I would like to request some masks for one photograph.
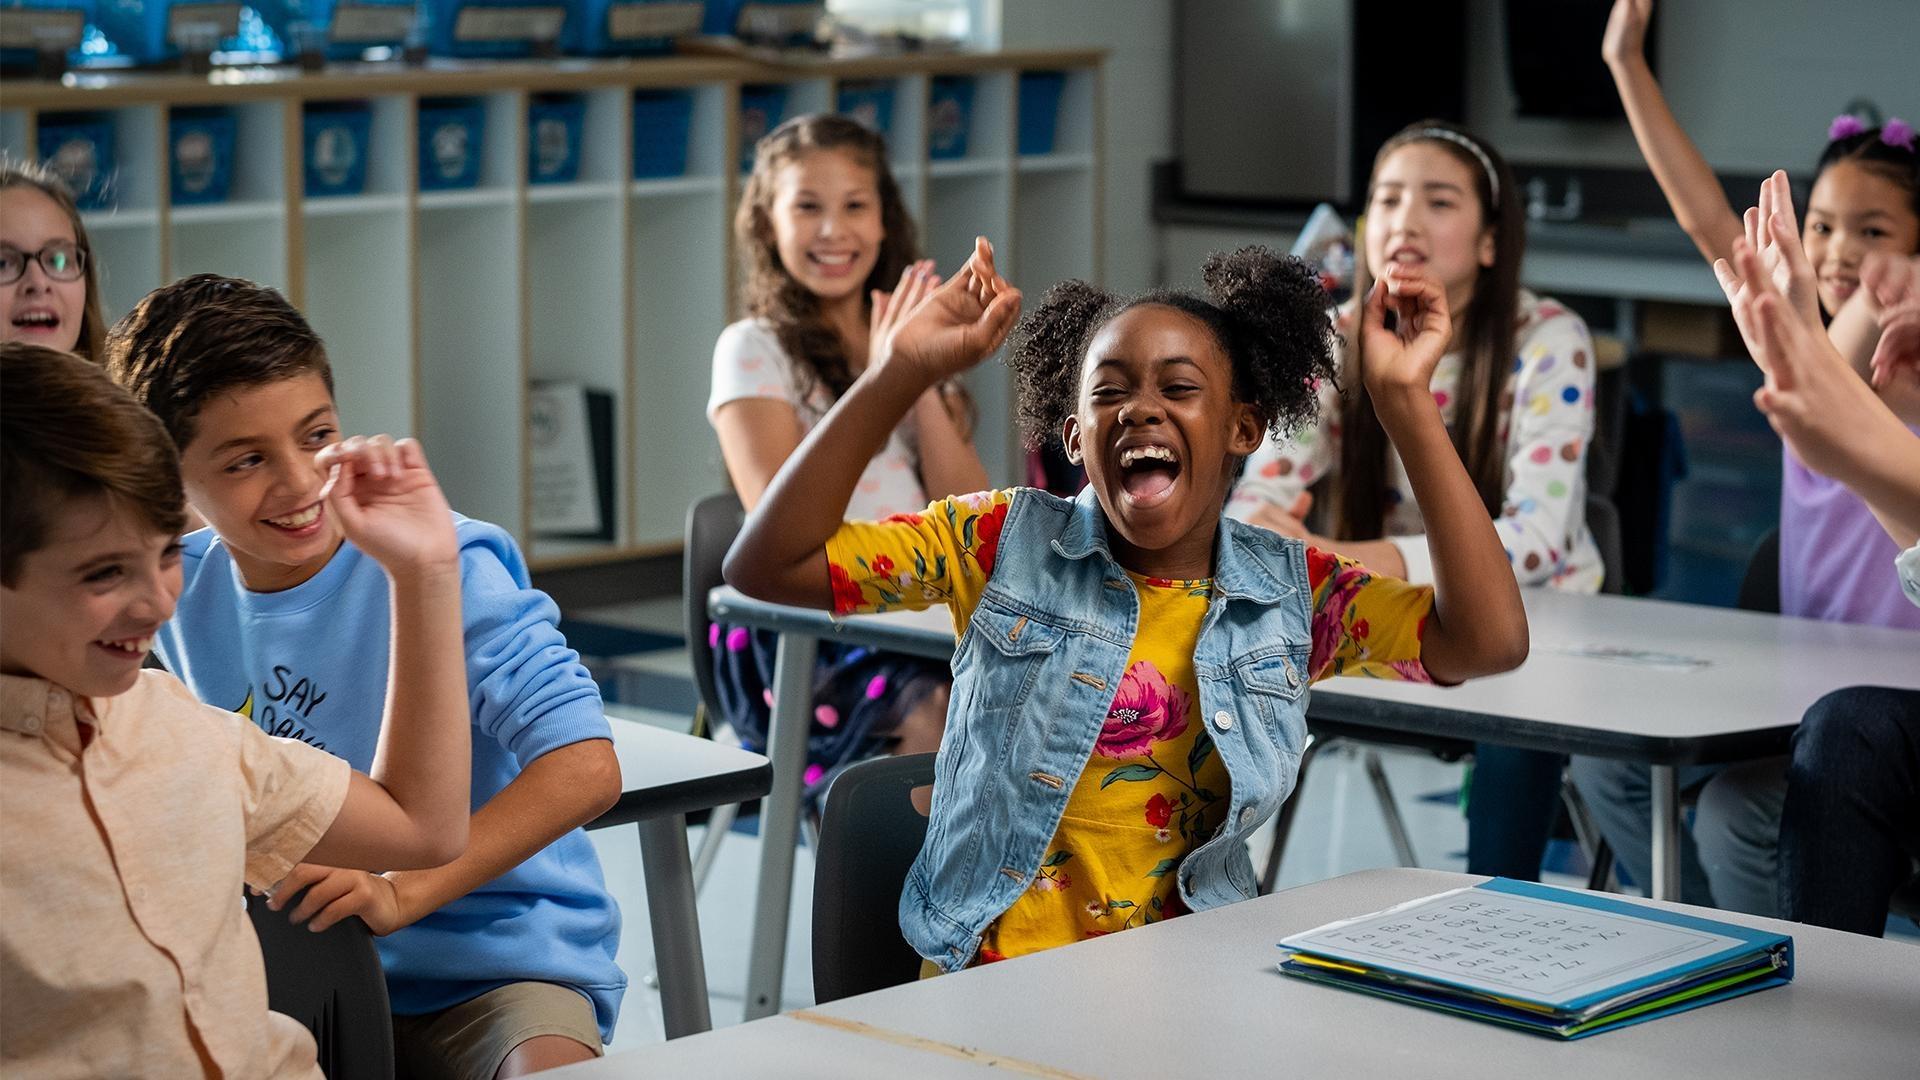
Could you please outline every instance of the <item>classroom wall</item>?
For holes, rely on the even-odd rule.
[[[1175,0],[1000,0],[1000,43],[1006,47],[1089,47],[1110,49],[1105,70],[1104,285],[1123,291],[1143,290],[1158,283],[1158,234],[1151,215],[1150,167],[1173,156],[1173,16]]]
[[[1823,144],[1828,122],[1857,96],[1874,100],[1885,114],[1920,120],[1920,64],[1914,57],[1920,38],[1920,4],[1912,0],[1690,0],[1658,4],[1659,74],[1674,111],[1711,164],[1721,172],[1764,172],[1781,166],[1797,173],[1810,167]],[[1469,122],[1513,160],[1543,163],[1639,168],[1643,161],[1624,121],[1583,122],[1517,118],[1506,72],[1502,6],[1514,0],[1469,0],[1470,42]]]

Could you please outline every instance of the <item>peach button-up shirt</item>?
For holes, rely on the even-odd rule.
[[[271,738],[245,719],[202,704],[171,674],[148,670],[127,694],[87,700],[39,678],[0,675],[0,1072],[26,1077],[190,1076],[319,1078],[312,1036],[294,1020],[268,1011],[263,959],[240,894],[242,881],[265,888],[281,879],[326,832],[344,801],[351,770],[345,761],[296,741]]]

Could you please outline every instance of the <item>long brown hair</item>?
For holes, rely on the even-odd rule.
[[[1460,338],[1466,355],[1451,438],[1490,516],[1500,514],[1505,478],[1505,456],[1498,428],[1503,394],[1514,356],[1521,264],[1525,246],[1525,223],[1509,166],[1495,148],[1468,131],[1442,121],[1430,120],[1411,124],[1387,140],[1376,156],[1366,195],[1369,203],[1381,167],[1392,152],[1412,142],[1429,142],[1458,159],[1472,176],[1484,223],[1494,229],[1494,265],[1480,268]],[[1380,538],[1384,529],[1388,441],[1365,388],[1360,333],[1350,334],[1343,376],[1341,451],[1338,476],[1331,480],[1336,535],[1356,539]],[[1373,283],[1364,258],[1357,260],[1355,294],[1363,298]],[[1468,144],[1484,152],[1484,163]]]
[[[733,223],[745,273],[744,294],[748,313],[769,323],[803,384],[796,388],[804,400],[816,385],[824,386],[836,400],[850,387],[855,373],[840,335],[823,320],[819,299],[789,273],[780,260],[771,215],[778,173],[783,166],[817,150],[848,153],[875,175],[884,234],[875,266],[863,286],[863,304],[874,290],[891,290],[909,264],[919,258],[914,225],[888,163],[884,138],[856,121],[843,116],[816,114],[790,119],[758,141],[753,168]]]
[[[82,217],[66,182],[46,164],[27,164],[10,160],[0,160],[0,192],[16,189],[33,189],[51,199],[67,216],[77,245],[83,253],[85,290],[81,329],[73,351],[83,358],[98,362],[102,355],[106,330],[100,306],[99,270]]]

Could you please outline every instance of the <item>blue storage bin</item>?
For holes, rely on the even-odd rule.
[[[578,18],[578,0],[422,0],[421,17],[424,21],[429,52],[437,56],[469,58],[520,58],[532,55],[534,42],[531,38],[488,41],[462,39],[460,21],[462,10],[493,8],[526,10],[536,8],[560,9],[566,12],[566,23]],[[556,42],[564,41],[568,32],[564,23],[554,37]]]
[[[757,41],[770,43],[805,44],[812,40],[813,24],[826,6],[818,0],[706,0],[705,34],[731,36],[750,36]],[[754,31],[754,26],[764,19],[783,25],[788,32],[782,34],[769,34]],[[743,16],[747,22],[746,33],[741,33]],[[802,8],[813,8],[810,16]]]
[[[1022,155],[1040,155],[1054,152],[1060,107],[1066,80],[1065,72],[1023,72],[1019,79],[1018,152]]]
[[[93,0],[4,0],[0,7],[48,11],[78,11],[81,15],[83,26],[94,22],[95,6]],[[38,60],[37,49],[32,47],[0,49],[0,67],[11,71],[37,68]],[[69,63],[78,60],[78,50],[69,52]]]
[[[743,172],[751,171],[758,140],[783,122],[789,88],[781,84],[743,85],[740,91],[740,167]]]
[[[578,95],[538,95],[530,101],[528,109],[528,183],[533,184],[571,183],[577,180],[580,172],[582,133],[586,108],[584,99]]]
[[[687,173],[693,104],[692,92],[677,90],[642,90],[634,92],[632,106],[633,132],[633,172],[635,180],[683,176]]]
[[[38,157],[66,181],[79,208],[83,210],[105,209],[111,207],[115,167],[114,134],[111,122],[105,115],[84,113],[50,114],[39,117],[37,139]]]
[[[173,5],[171,0],[96,0],[93,23],[118,55],[138,66],[158,64],[178,58],[179,52],[168,38]],[[271,43],[248,33],[243,9],[236,36],[222,38],[212,43],[213,48],[270,48]]]
[[[570,14],[563,46],[568,54],[585,56],[658,55],[672,52],[676,36],[696,35],[702,31],[704,10],[692,10],[701,6],[686,0],[576,0],[577,6]]]
[[[956,159],[966,157],[972,116],[974,80],[964,76],[937,76],[931,80],[927,121],[929,153],[932,159]]]
[[[175,206],[225,202],[230,195],[234,168],[237,123],[233,110],[223,107],[194,107],[174,109],[169,119],[169,160],[171,200]]]
[[[303,167],[305,196],[316,197],[362,194],[366,187],[371,128],[371,108],[362,102],[310,103],[303,112]]]
[[[302,24],[315,28],[327,37],[326,55],[331,59],[355,60],[372,47],[402,47],[417,18],[417,0],[246,0],[283,44],[289,57],[297,52],[296,28]],[[336,40],[337,33],[346,35],[346,40]]]
[[[856,81],[842,84],[839,88],[836,111],[856,120],[884,137],[890,134],[895,94],[894,83],[887,81]]]
[[[456,98],[452,99],[422,99],[419,106],[417,130],[418,138],[418,187],[423,191],[473,188],[479,183],[484,149],[484,109],[480,100]]]

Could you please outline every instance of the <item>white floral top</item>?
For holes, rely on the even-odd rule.
[[[1604,575],[1599,551],[1585,522],[1585,454],[1594,429],[1595,368],[1590,334],[1582,318],[1555,302],[1521,290],[1513,360],[1499,421],[1499,435],[1507,447],[1504,507],[1495,524],[1520,585],[1545,585],[1582,594],[1598,592]],[[1318,420],[1282,441],[1270,441],[1249,458],[1244,476],[1227,506],[1228,515],[1243,520],[1265,503],[1290,507],[1305,489],[1338,464],[1340,429],[1338,388],[1322,384]],[[1423,521],[1399,454],[1388,448],[1385,532],[1406,559],[1409,582],[1430,583],[1433,579]],[[1443,356],[1430,383],[1444,422],[1453,424],[1465,357],[1458,350]],[[1352,332],[1353,308],[1349,304],[1335,313],[1336,327],[1344,336]]]
[[[1904,593],[1916,606],[1920,606],[1920,544],[1904,551],[1896,560],[1896,568]]]

